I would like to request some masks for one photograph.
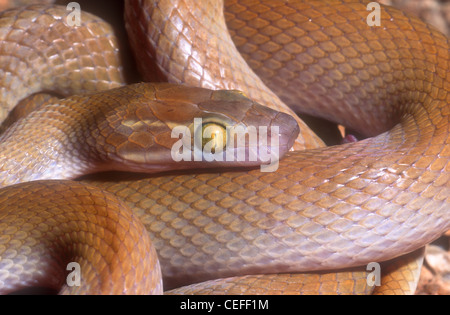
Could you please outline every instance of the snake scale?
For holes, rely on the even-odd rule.
[[[69,98],[45,104],[43,108],[16,122],[2,136],[2,185],[16,184],[0,190],[0,284],[6,293],[27,285],[60,287],[65,282],[65,265],[70,261],[82,261],[83,286],[63,287],[62,293],[161,293],[160,265],[165,290],[211,279],[233,277],[208,282],[201,292],[216,292],[209,288],[220,288],[226,293],[299,293],[303,284],[306,292],[333,293],[360,293],[368,291],[362,266],[395,258],[415,260],[421,248],[449,229],[449,122],[450,80],[448,39],[432,27],[393,8],[382,6],[380,27],[367,26],[367,1],[345,0],[318,1],[258,1],[127,0],[124,8],[131,45],[143,78],[193,86],[209,95],[205,104],[243,102],[249,108],[279,121],[279,127],[299,124],[300,130],[292,152],[285,153],[276,172],[263,173],[260,169],[201,170],[158,174],[107,173],[102,178],[91,176],[80,181],[40,181],[44,179],[74,179],[89,170],[125,170],[128,164],[134,171],[155,172],[153,167],[145,169],[145,159],[135,149],[149,144],[145,137],[124,138],[130,126],[142,127],[137,118],[152,116],[144,109],[102,118],[109,110],[87,110],[99,113],[92,118],[80,110],[90,104],[128,105],[123,100],[136,99],[135,106],[149,94],[160,100],[150,89],[170,90],[160,98],[204,108],[196,93],[181,93],[185,86],[141,84],[126,87],[119,46],[111,28],[96,17],[84,13],[81,27],[65,25],[66,7],[34,6],[3,12],[0,19],[0,59],[3,117],[25,96],[44,90]],[[342,124],[368,138],[339,146],[326,147],[294,113],[299,111],[320,116]],[[109,137],[89,127],[98,123],[102,126],[120,124],[119,135]],[[177,120],[194,117],[199,111],[183,110],[173,116]],[[45,119],[35,131],[21,126],[21,122]],[[293,118],[258,107],[254,102],[290,114]],[[47,165],[33,164],[37,154],[49,158]],[[74,129],[72,116],[84,118],[81,129]],[[242,91],[249,99],[237,92],[213,92],[208,89],[233,89]],[[154,128],[161,129],[170,116],[164,114]],[[50,271],[53,284],[42,280],[44,271]],[[57,245],[47,240],[49,235],[59,235]],[[229,114],[242,118],[238,105]],[[77,152],[68,160],[59,158],[70,152]],[[155,249],[142,236],[148,233]],[[156,275],[149,275],[150,266],[156,266]],[[27,198],[32,210],[24,210]],[[97,135],[98,143],[92,141],[89,135]],[[292,139],[297,133],[285,129]],[[385,277],[396,281],[394,273]],[[68,173],[66,167],[78,165]],[[85,141],[81,147],[74,139]],[[6,152],[15,152],[16,160]],[[135,89],[141,97],[130,94]],[[52,267],[62,262],[64,267]]]

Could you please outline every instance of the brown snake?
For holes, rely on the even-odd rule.
[[[149,254],[149,245],[129,229],[128,224],[139,226],[131,217],[137,216],[149,233],[158,254],[165,289],[220,277],[328,270],[363,266],[373,261],[380,262],[417,250],[450,228],[448,150],[450,83],[448,39],[433,28],[393,8],[382,7],[381,27],[369,27],[366,22],[368,1],[339,0],[331,1],[225,1],[228,24],[245,54],[254,55],[253,64],[262,80],[249,70],[226,34],[221,1],[136,1],[125,1],[129,32],[140,37],[131,43],[146,80],[157,79],[146,71],[155,71],[159,80],[215,89],[237,89],[261,104],[292,113],[281,100],[304,111],[334,120],[370,138],[346,145],[290,152],[282,159],[277,172],[263,173],[259,170],[128,176],[112,180],[88,179],[88,183],[108,191],[103,193],[84,183],[62,182],[37,182],[8,187],[0,192],[3,210],[0,215],[0,285],[17,280],[34,284],[41,276],[30,276],[31,271],[48,269],[59,274],[65,273],[51,266],[57,262],[66,263],[87,254],[81,269],[91,271],[83,279],[101,283],[92,286],[96,293],[149,293],[151,284],[161,293],[160,281],[146,274],[151,264],[158,265]],[[124,84],[116,42],[109,28],[92,16],[84,16],[81,28],[67,27],[61,20],[66,10],[36,6],[3,14],[0,20],[0,67],[6,75],[2,82],[2,102],[5,115],[23,96],[43,90],[52,90],[62,95],[107,89]],[[90,204],[78,220],[57,222],[60,212],[47,214],[44,210],[67,200],[71,212],[79,204]],[[40,179],[37,171],[28,171],[28,178],[21,180],[12,171],[20,165],[2,151],[4,184]],[[76,253],[70,256],[60,243],[45,251],[34,237],[54,231],[63,231],[63,240]],[[37,213],[15,214],[9,201],[21,194],[24,204],[33,189],[46,201],[31,199]],[[59,157],[61,151],[51,149],[44,140],[43,147],[29,154],[23,142],[14,149],[23,160],[35,160],[34,154]],[[320,147],[322,142],[300,123],[301,131],[294,148]],[[108,199],[122,207],[132,206],[134,214],[104,215]],[[35,247],[53,258],[49,267],[29,259]],[[287,283],[297,275],[268,276],[266,283],[280,281]],[[107,225],[101,229],[108,245],[92,234],[97,223]],[[97,153],[89,153],[85,164],[103,162]],[[144,249],[142,259],[122,243]],[[58,115],[49,111],[49,125],[57,127]],[[2,138],[13,137],[20,128],[14,124]],[[279,87],[298,93],[293,98],[278,91]],[[109,248],[119,256],[109,263]],[[327,275],[321,274],[313,280],[325,283]],[[257,276],[246,276],[243,281],[258,282]],[[71,164],[81,159],[76,156],[62,163]],[[76,96],[63,101],[70,103],[86,96]],[[134,256],[135,263],[124,262],[126,256]],[[111,98],[121,105],[121,93]],[[103,269],[96,270],[93,261],[102,263]],[[109,147],[120,146],[113,137]],[[54,170],[57,163],[49,162],[48,168]],[[110,235],[109,230],[117,232],[118,240]],[[57,138],[47,142],[68,143]],[[256,31],[262,35],[246,39]],[[84,237],[88,245],[77,245]],[[27,121],[42,114],[32,113]],[[168,96],[178,100],[182,96],[175,94]],[[139,287],[136,278],[147,283]],[[77,169],[68,178],[80,175]],[[93,254],[96,245],[102,254]],[[116,271],[108,281],[109,270]],[[88,292],[89,284],[79,288]],[[50,133],[46,126],[38,130]],[[48,193],[50,187],[60,193]],[[51,23],[54,31],[46,32]],[[348,293],[359,292],[353,287]],[[279,95],[280,100],[265,84]]]

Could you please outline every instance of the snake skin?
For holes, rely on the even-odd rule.
[[[423,262],[423,258],[425,253],[425,248],[421,248],[413,252],[382,264],[382,269],[383,269],[381,281],[380,280],[381,285],[376,287],[372,293],[375,295],[410,295],[415,293]]]
[[[364,294],[371,294],[374,288],[367,285],[367,273],[363,270],[359,272],[339,273],[292,274],[252,275],[222,279],[212,280],[174,289],[164,293],[168,295],[260,295],[314,295],[319,294],[324,295],[349,294],[347,295]]]
[[[316,214],[334,207],[355,211],[387,213],[403,212],[396,220],[404,221],[409,216],[403,211],[407,208],[442,214],[442,226],[446,226],[438,235],[448,227],[448,205],[447,144],[448,120],[447,109],[450,97],[448,91],[449,72],[448,39],[430,26],[393,8],[382,6],[382,27],[370,28],[366,22],[368,1],[347,0],[343,1],[283,1],[243,1],[225,1],[229,26],[234,29],[235,41],[242,52],[257,60],[251,62],[255,71],[270,78],[265,81],[276,89],[276,85],[297,91],[292,102],[297,110],[317,114],[320,110],[323,117],[342,123],[366,136],[380,135],[362,142],[335,148],[321,149],[295,155],[300,161],[298,169],[304,167],[305,185],[299,184],[298,194],[309,192],[313,197],[304,201],[302,196],[295,196],[309,210]],[[205,16],[202,11],[218,13],[218,2],[204,1],[198,10],[188,12],[185,8],[196,8],[196,3],[187,0],[171,1],[131,1],[133,17],[129,25],[137,34],[147,30],[148,40],[144,44],[157,63],[157,69],[162,77],[176,82],[186,80],[191,84],[210,84],[209,77],[223,79],[222,73],[228,69],[215,66],[232,62],[219,53],[219,59],[200,73],[195,74],[196,67],[192,65],[203,60],[196,47],[206,42],[222,49],[224,39],[228,50],[232,46],[220,31],[225,28],[221,15]],[[384,228],[375,233],[395,234],[397,230],[389,223],[384,222]],[[155,22],[160,13],[175,19],[164,20],[160,30]],[[136,12],[136,8],[143,5],[147,7],[146,13]],[[390,236],[384,241],[391,245],[398,240]],[[162,54],[162,47],[172,47],[169,54]],[[145,58],[144,54],[137,52],[138,58]],[[245,91],[249,88],[243,84],[240,88]],[[252,41],[245,36],[255,35]]]
[[[252,69],[288,106],[296,111],[324,118],[341,124],[367,137],[377,135],[392,128],[403,113],[403,106],[416,106],[408,103],[412,93],[420,94],[419,99],[424,100],[429,94],[432,98],[440,93],[439,100],[448,101],[446,84],[449,78],[449,49],[448,38],[433,27],[392,7],[382,6],[381,27],[368,27],[366,19],[369,13],[366,5],[371,1],[283,1],[271,0],[257,1],[225,0],[225,17],[232,37],[239,51]]]
[[[127,1],[125,8],[126,25],[129,33],[135,34],[129,38],[134,53],[144,79],[150,80],[154,78],[156,73],[159,80],[215,89],[234,89],[243,91],[246,95],[261,104],[289,114],[296,118],[301,130],[300,134],[294,146],[298,150],[312,147],[323,146],[323,142],[314,134],[306,124],[269,89],[262,82],[251,70],[241,71],[248,68],[244,60],[234,47],[227,31],[222,12],[223,8],[223,1],[210,1],[204,2],[199,6],[196,2],[176,0],[172,1]],[[199,8],[195,16],[190,12],[189,8]],[[221,36],[210,36],[212,32]]]
[[[448,151],[450,85],[448,39],[430,27],[394,9],[383,7],[382,28],[369,28],[362,20],[368,13],[364,1],[345,0],[325,1],[287,1],[301,7],[299,23],[306,29],[294,28],[296,45],[301,46],[294,58],[299,62],[301,82],[293,82],[302,93],[302,101],[295,104],[309,103],[313,105],[301,111],[314,111],[332,103],[339,106],[324,116],[344,123],[368,136],[380,134],[362,141],[341,146],[291,152],[281,161],[277,172],[264,174],[258,170],[210,172],[156,175],[121,179],[117,173],[108,179],[87,181],[122,198],[135,212],[151,235],[160,260],[165,289],[194,282],[224,277],[261,273],[296,272],[354,267],[391,259],[421,248],[450,228]],[[230,47],[230,38],[213,32],[224,30],[225,20],[220,13],[221,1],[203,1],[200,10],[185,14],[183,10],[194,7],[199,3],[187,0],[131,1],[127,2],[128,30],[137,34],[147,29],[158,38],[144,37],[138,43],[149,51],[138,58],[154,56],[159,74],[170,81],[217,88],[237,88],[262,103],[290,112],[252,73],[240,76],[244,64]],[[209,41],[193,41],[219,48],[219,56],[201,54],[189,44],[189,40],[203,38]],[[321,147],[322,142],[303,129],[295,147]],[[155,31],[153,21],[146,25],[148,16],[158,22],[158,13],[175,18],[163,24],[162,30]],[[269,19],[274,25],[269,32],[290,21]],[[240,84],[227,86],[227,73]],[[210,61],[206,70],[195,72],[203,61]],[[158,50],[170,46],[172,51],[165,56]],[[137,8],[145,5],[150,9],[142,14]],[[226,4],[236,11],[239,7],[231,1]],[[353,288],[344,287],[341,292],[355,292]],[[239,3],[253,3],[258,10],[259,0]],[[205,13],[217,13],[217,17],[204,16]],[[255,283],[253,275],[246,278]]]
[[[354,268],[350,271],[289,274],[255,275],[212,280],[170,290],[164,293],[170,295],[207,295],[211,294],[218,295],[257,295],[261,294],[270,295],[363,295],[371,294],[380,295],[402,295],[414,293],[415,289],[414,285],[418,276],[417,273],[420,269],[424,248],[409,254],[382,264],[381,286],[369,286],[367,279],[369,275],[366,268]]]
[[[337,177],[335,181],[327,181],[322,177],[334,169],[325,161],[332,163],[333,158],[318,151],[309,152],[309,160],[303,152],[290,153],[281,161],[277,172],[265,174],[259,171],[195,174],[155,177],[138,180],[121,181],[114,177],[114,181],[90,182],[123,198],[136,210],[149,231],[159,255],[166,289],[196,281],[235,275],[262,273],[268,268],[273,272],[294,272],[332,269],[363,265],[373,261],[380,262],[414,250],[430,242],[448,228],[448,213],[445,200],[429,200],[441,196],[440,189],[431,188],[432,195],[428,198],[426,190],[410,204],[403,202],[410,194],[390,183],[396,177],[381,175],[387,182],[377,183],[368,178],[355,178],[353,174],[347,173]],[[317,161],[317,156],[322,156],[322,169]],[[378,195],[368,194],[369,191],[381,191]],[[345,149],[336,147],[336,154]],[[375,174],[368,170],[367,175]],[[300,157],[305,162],[299,163]]]
[[[80,27],[76,28],[68,26],[65,22],[67,11],[64,7],[54,7],[35,5],[3,12],[0,21],[0,35],[1,49],[0,53],[1,85],[0,101],[2,105],[0,112],[0,121],[4,120],[11,109],[24,97],[43,90],[47,90],[62,96],[109,89],[123,85],[125,81],[117,41],[111,26],[97,17],[87,13],[84,18]],[[48,31],[48,24],[52,24],[52,32]]]
[[[10,186],[0,190],[0,293],[4,294],[39,284],[41,287],[52,288],[64,294],[162,294],[161,275],[156,253],[150,241],[142,224],[120,199],[110,194],[81,183],[62,181],[39,181]],[[79,262],[81,283],[78,287],[67,285],[65,267],[71,262]],[[30,203],[36,205],[30,209]]]

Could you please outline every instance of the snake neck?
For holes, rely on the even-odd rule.
[[[80,146],[76,144],[75,122],[61,112],[51,110],[47,112],[35,112],[13,124],[0,138],[0,186],[4,187],[23,182],[48,179],[72,179],[82,174],[89,165],[83,160]],[[48,109],[57,105],[45,106]]]

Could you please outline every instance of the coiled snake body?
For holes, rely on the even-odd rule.
[[[41,276],[30,276],[30,271],[51,269],[29,252],[41,247],[36,235],[66,235],[47,252],[53,263],[85,259],[81,270],[93,271],[82,278],[98,284],[63,289],[103,293],[136,293],[161,292],[161,280],[156,276],[147,276],[150,266],[157,266],[150,244],[138,242],[147,229],[158,253],[165,289],[219,277],[329,270],[354,267],[388,260],[421,248],[450,228],[448,160],[450,81],[448,39],[433,28],[392,8],[382,7],[380,28],[367,26],[367,1],[340,0],[330,1],[225,1],[228,22],[244,52],[257,58],[253,65],[272,89],[295,90],[296,96],[278,95],[296,109],[337,121],[370,138],[341,146],[326,147],[260,79],[237,52],[226,29],[221,1],[192,1],[186,0],[146,1],[126,1],[127,26],[138,63],[146,80],[157,79],[212,89],[236,89],[263,105],[294,115],[301,129],[294,145],[296,149],[308,148],[287,153],[276,172],[262,173],[259,169],[137,176],[107,180],[84,180],[90,184],[67,182],[37,182],[8,187],[0,192],[0,199],[6,203],[22,193],[27,199],[32,190],[48,200],[54,194],[57,201],[31,201],[41,212],[14,215],[14,210],[1,210],[0,279],[7,291],[13,287],[13,280],[27,284],[39,281]],[[85,14],[80,28],[64,26],[64,9],[40,6],[4,13],[1,20],[2,54],[5,76],[2,95],[6,113],[22,96],[42,90],[53,90],[63,95],[116,87],[124,83],[117,46],[110,29],[95,18]],[[35,152],[27,153],[25,143],[11,150],[20,158],[3,155],[4,185],[30,180],[54,178],[73,178],[90,170],[125,169],[124,163],[136,171],[149,160],[137,154],[136,146],[145,147],[147,140],[138,136],[125,139],[133,131],[120,128],[117,136],[100,135],[99,143],[91,142],[89,135],[101,133],[83,123],[79,131],[72,124],[62,133],[56,122],[70,119],[79,109],[40,111],[20,121],[34,121],[43,114],[56,131],[39,148],[30,140]],[[45,209],[62,201],[68,201],[70,211],[84,203],[90,205],[78,219],[57,223],[61,213]],[[142,109],[129,116],[119,115],[104,119],[107,123],[138,127],[151,116]],[[142,89],[145,84],[104,92],[115,104],[122,104],[122,94]],[[134,213],[118,216],[106,212],[109,199],[121,207],[132,206]],[[16,124],[3,135],[3,139],[27,139]],[[45,165],[30,166],[35,159],[32,153],[54,158]],[[170,100],[197,104],[199,99],[184,101],[178,91],[165,94]],[[293,122],[286,116],[267,112],[268,116],[287,126]],[[82,100],[81,104],[96,103],[81,95],[58,103],[65,104]],[[85,120],[101,124],[105,109]],[[91,150],[78,149],[74,138],[85,140]],[[125,245],[138,247],[145,253],[142,259]],[[170,117],[166,111],[155,128],[159,132],[164,121]],[[219,102],[230,102],[229,95],[221,91]],[[231,93],[231,102],[245,99],[237,93]],[[281,280],[287,283],[296,275],[282,275]],[[79,166],[68,174],[64,167],[74,164]],[[250,39],[244,37],[257,31],[262,35]],[[93,234],[101,224],[102,239]],[[71,152],[78,152],[67,160],[59,158]],[[132,232],[128,225],[137,225],[141,232]],[[182,89],[169,85],[161,85],[163,89]],[[127,223],[135,216],[142,223]],[[118,257],[109,262],[112,252],[118,252]],[[29,161],[28,166],[20,167],[20,160]],[[22,168],[26,176],[20,178],[17,171]],[[43,32],[52,23],[54,32]],[[108,191],[99,193],[91,184]],[[257,282],[253,277],[247,276],[244,281]],[[86,239],[87,245],[78,244],[78,239]],[[134,262],[125,262],[127,256],[133,256]],[[278,283],[273,276],[268,276],[269,282]],[[17,69],[26,69],[27,74],[19,74]],[[97,245],[101,254],[92,254]],[[46,189],[55,189],[57,194],[48,193]],[[194,116],[199,112],[184,110]],[[98,261],[102,269],[93,268]],[[253,109],[252,100],[245,103]],[[286,128],[286,135],[295,135]]]

